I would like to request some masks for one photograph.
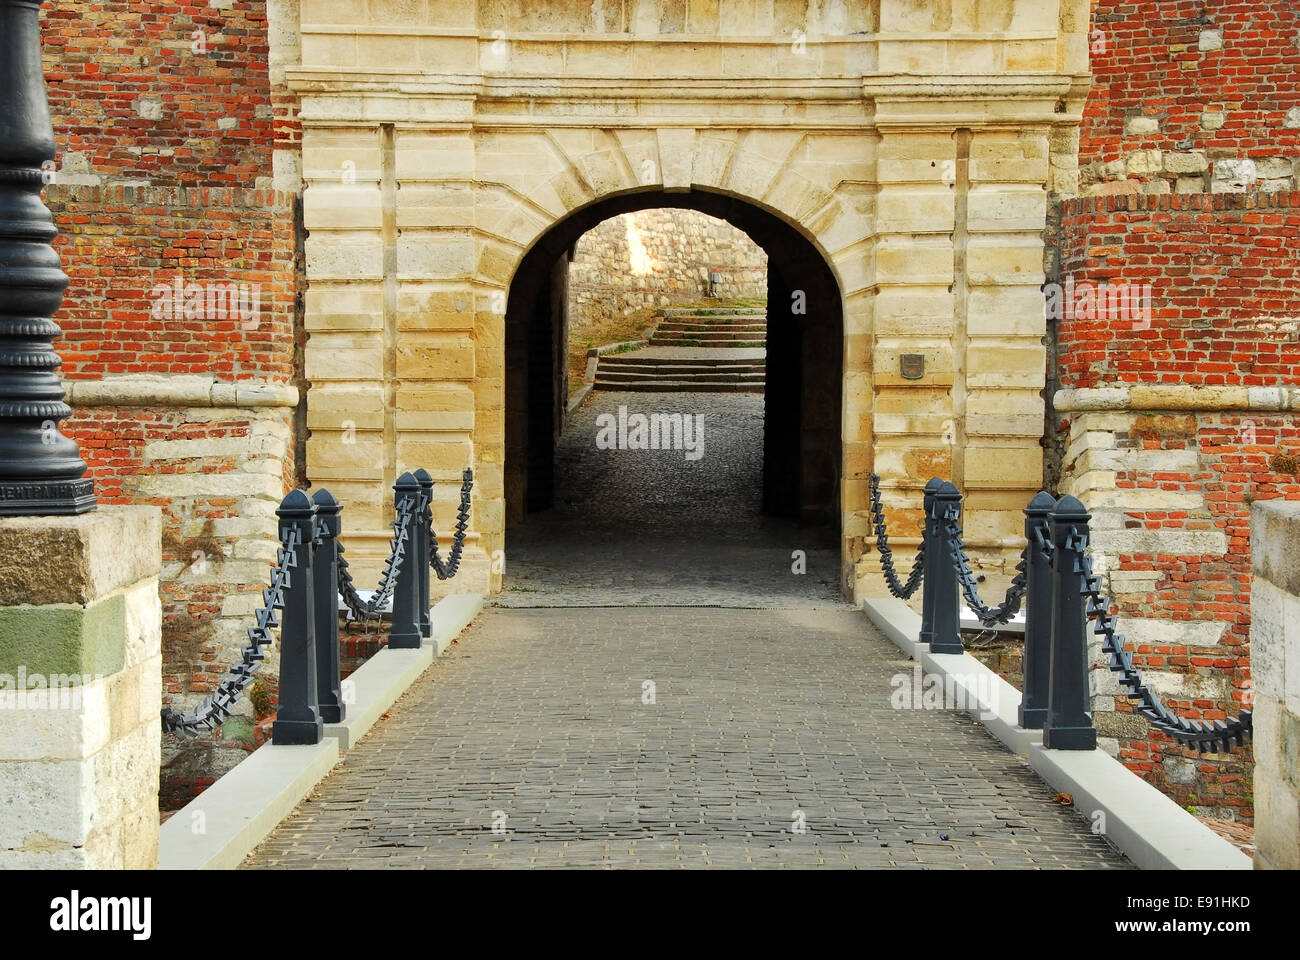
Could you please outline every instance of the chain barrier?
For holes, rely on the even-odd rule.
[[[979,596],[974,573],[971,567],[958,520],[960,508],[954,504],[945,509],[942,519],[949,549],[949,555],[956,571],[958,581],[967,605],[975,614],[980,623],[985,626],[1006,623],[1020,611],[1026,591],[1029,544],[1022,551],[1015,576],[1005,594],[1003,603],[995,608],[984,604]]]
[[[920,585],[924,575],[924,562],[926,541],[923,536],[905,584],[898,579],[894,565],[892,551],[888,544],[888,537],[879,488],[879,477],[873,473],[869,479],[872,518],[875,532],[876,546],[881,558],[881,566],[887,587],[893,597],[906,600],[912,597]]]
[[[379,586],[368,601],[362,599],[357,591],[346,560],[342,543],[338,543],[338,586],[340,595],[353,618],[365,622],[375,619],[390,599],[396,584],[405,555],[410,517],[424,508],[425,498],[421,495],[408,495],[398,502],[393,526],[394,538],[390,543],[390,555],[386,560]]]
[[[1182,743],[1193,745],[1202,753],[1208,750],[1228,752],[1232,745],[1242,746],[1245,738],[1253,735],[1252,713],[1245,709],[1233,721],[1183,719],[1171,712],[1156,693],[1143,683],[1140,671],[1133,665],[1132,656],[1124,647],[1124,636],[1115,632],[1115,618],[1109,612],[1112,604],[1109,597],[1103,597],[1099,577],[1093,573],[1092,559],[1086,552],[1089,540],[1088,532],[1071,526],[1068,548],[1079,552],[1074,572],[1083,576],[1081,595],[1087,598],[1086,610],[1088,618],[1095,621],[1093,633],[1104,637],[1102,651],[1110,656],[1109,670],[1121,674],[1120,684],[1128,689],[1127,697],[1137,703],[1137,711],[1149,720],[1153,726]]]
[[[213,693],[192,713],[181,713],[169,707],[162,708],[161,715],[164,732],[189,737],[217,728],[233,713],[233,708],[266,656],[261,648],[273,641],[269,630],[280,625],[275,612],[284,608],[284,589],[289,583],[289,571],[295,567],[295,550],[301,543],[299,529],[287,524],[282,533],[276,563],[272,570],[269,587],[263,589],[263,604],[255,613],[255,625],[246,629],[250,643],[242,648],[241,658]]]
[[[430,519],[428,535],[430,565],[440,580],[446,580],[455,576],[460,562],[469,521],[470,505],[470,496],[473,483],[471,468],[466,468],[463,474],[463,480],[456,522],[454,528],[453,545],[445,565],[439,554],[437,537]]]

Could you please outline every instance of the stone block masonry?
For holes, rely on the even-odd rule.
[[[1255,503],[1251,513],[1251,539],[1252,565],[1251,638],[1255,665],[1254,714],[1257,762],[1254,773],[1254,795],[1258,811],[1256,868],[1300,870],[1300,630],[1300,503]]]
[[[158,588],[160,525],[157,509],[105,506],[79,517],[0,518],[0,869],[153,869],[157,860],[161,683],[161,624]]]
[[[149,503],[161,508],[164,683],[166,700],[176,709],[191,710],[237,658],[247,617],[257,604],[276,542],[274,507],[288,487],[303,483],[300,449],[306,439],[301,358],[298,147],[301,139],[296,100],[284,84],[284,61],[296,57],[297,37],[269,24],[297,18],[297,0],[253,0],[197,5],[165,0],[144,6],[116,0],[91,7],[70,0],[51,0],[42,9],[42,43],[57,151],[45,197],[60,231],[56,245],[71,283],[57,320],[64,332],[58,343],[74,415],[65,428],[79,443],[102,504]],[[185,746],[169,737],[164,746],[164,805],[182,805],[197,788],[239,761],[255,745],[258,711],[247,699],[215,739]],[[274,710],[276,663],[272,650],[258,695],[262,710]]]
[[[79,442],[102,503],[148,503],[162,508],[165,695],[175,709],[192,710],[238,657],[247,617],[257,605],[277,540],[273,509],[298,478],[298,354],[294,196],[275,191],[167,186],[55,185],[46,190],[60,229],[59,250],[71,282],[57,319],[64,331],[60,344],[73,415],[65,430]],[[256,708],[247,700],[214,739],[186,745],[169,738],[164,746],[164,805],[184,804],[195,787],[239,762],[255,744]],[[276,661],[273,653],[265,665],[263,711],[275,706]]]
[[[619,317],[643,307],[662,307],[702,300],[711,295],[723,298],[765,298],[767,255],[744,232],[719,219],[695,211],[661,208],[620,215],[598,225],[579,240],[569,270],[570,323],[576,331],[595,321]],[[710,285],[710,275],[716,271],[720,279],[716,285]]]

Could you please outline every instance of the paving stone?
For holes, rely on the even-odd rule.
[[[856,610],[807,608],[794,611],[668,608],[608,609],[574,608],[488,609],[456,644],[474,656],[439,659],[310,798],[247,859],[246,867],[689,868],[1110,868],[1130,865],[1074,811],[1050,803],[1053,793],[1027,766],[962,714],[943,711],[896,711],[890,707],[886,677],[907,665]],[[655,705],[609,693],[651,667],[664,679]],[[800,722],[779,726],[769,705],[779,698]],[[493,810],[506,812],[507,835],[492,834]],[[795,809],[804,811],[808,833],[791,834]],[[744,684],[711,684],[718,677],[745,677]],[[591,729],[576,734],[574,717]]]

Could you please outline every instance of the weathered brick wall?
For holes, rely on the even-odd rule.
[[[662,307],[705,299],[709,294],[711,272],[720,275],[712,293],[720,298],[766,297],[767,255],[748,235],[725,221],[691,210],[662,208],[621,215],[603,222],[580,238],[569,271],[570,322],[577,330],[594,321],[622,316],[642,307]]]
[[[1080,130],[1079,158],[1083,193],[1124,193],[1285,191],[1296,189],[1300,148],[1300,5],[1291,0],[1258,0],[1210,4],[1197,0],[1095,0],[1091,41],[1093,82]]]
[[[65,186],[59,182],[46,189],[46,202],[55,213],[60,234],[55,243],[70,281],[59,316],[64,379],[73,380],[118,375],[210,375],[222,381],[267,380],[290,383],[294,378],[295,240],[292,196],[269,190],[128,186]]]
[[[106,183],[117,180],[165,184],[252,187],[270,185],[274,125],[268,68],[269,50],[265,0],[229,0],[221,5],[163,1],[110,0],[90,5],[72,0],[51,0],[42,8],[42,40],[51,113],[58,146],[57,165],[61,182]]]
[[[44,62],[57,147],[45,196],[61,232],[56,244],[71,282],[57,319],[64,332],[58,343],[74,413],[64,430],[79,442],[102,503],[150,503],[163,510],[164,697],[174,708],[192,709],[235,661],[275,553],[275,507],[296,478],[300,437],[294,387],[301,387],[300,346],[296,162],[285,162],[300,141],[295,105],[283,82],[286,39],[268,26],[268,5],[283,24],[297,19],[293,0],[234,0],[213,5],[116,0],[94,5],[54,0],[41,10]],[[164,737],[162,804],[173,807],[238,761],[257,741],[258,710],[247,700],[217,738],[188,746]],[[270,657],[257,699],[262,711],[274,708],[276,660]]]
[[[1060,464],[1060,490],[1081,496],[1094,514],[1094,551],[1121,616],[1121,628],[1151,684],[1183,717],[1234,717],[1251,701],[1249,504],[1261,499],[1299,499],[1300,407],[1300,261],[1294,254],[1300,230],[1300,193],[1295,192],[1300,147],[1300,7],[1286,2],[1214,5],[1181,2],[1125,3],[1101,0],[1094,7],[1091,41],[1094,87],[1087,101],[1079,146],[1081,198],[1061,202],[1048,301],[1057,393],[1047,436]],[[1197,812],[1249,819],[1253,814],[1250,753],[1199,757],[1151,730],[1129,707],[1095,649],[1094,710],[1103,737],[1126,763]],[[1089,305],[1080,294],[1103,283],[1118,297]]]
[[[1063,204],[1062,273],[1075,281],[1076,315],[1060,323],[1058,372],[1063,385],[1078,388],[1127,383],[1260,387],[1300,384],[1300,342],[1296,341],[1300,314],[1300,261],[1295,246],[1300,229],[1300,193],[1080,198]],[[1084,282],[1134,290],[1149,285],[1150,317],[1140,309],[1090,317],[1082,295]]]

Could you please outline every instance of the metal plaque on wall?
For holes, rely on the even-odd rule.
[[[924,354],[901,354],[900,359],[900,374],[904,379],[913,380],[921,379],[924,375],[925,359]]]

